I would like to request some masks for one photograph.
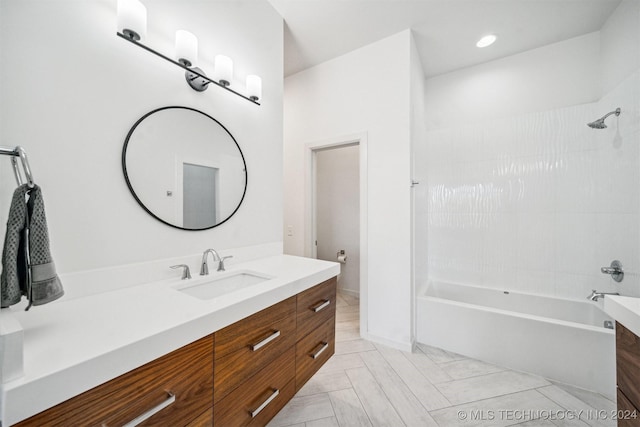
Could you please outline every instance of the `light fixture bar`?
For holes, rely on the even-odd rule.
[[[213,80],[197,70],[195,67],[191,68],[184,65],[179,62],[172,59],[141,43],[128,37],[124,34],[117,32],[117,35],[127,41],[152,53],[168,61],[190,73],[204,80],[208,83],[212,83],[248,101],[257,105],[260,105],[260,103],[236,91]]]

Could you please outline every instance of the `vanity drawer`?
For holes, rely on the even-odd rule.
[[[626,397],[622,391],[619,388],[617,391],[617,410],[618,408],[617,416],[618,422],[617,427],[637,427],[640,422],[640,412]]]
[[[338,280],[334,277],[297,295],[297,328],[296,341],[298,341],[322,325],[330,318],[335,317],[336,303],[336,285]]]
[[[159,409],[157,413],[139,425],[148,426],[184,426],[213,405],[213,357],[212,353],[213,335],[210,335],[101,385],[17,424],[17,426],[121,426],[133,420],[151,409]]]
[[[293,396],[295,392],[295,352],[293,346],[281,355],[215,405],[214,410],[214,425],[219,427],[230,426],[265,425]]]
[[[296,345],[296,391],[300,389],[312,376],[335,352],[335,318],[332,317],[314,331],[299,341]]]
[[[617,361],[616,366],[618,387],[635,407],[640,407],[640,338],[619,323],[616,323],[616,353]]]
[[[295,319],[296,300],[294,296],[233,324],[215,333],[214,392],[214,401],[217,402],[266,365],[295,344],[296,318]]]
[[[186,426],[187,427],[213,427],[213,408],[211,407]]]

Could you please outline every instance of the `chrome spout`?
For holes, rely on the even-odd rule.
[[[587,299],[592,301],[596,301],[600,298],[602,298],[606,295],[621,295],[617,292],[613,293],[597,292],[596,290],[592,290],[591,296],[590,294],[587,298]]]
[[[217,252],[213,249],[208,249],[203,252],[203,253],[201,265],[200,275],[208,275],[209,271],[207,261],[207,257],[210,252],[213,256],[213,260],[218,262],[219,263],[221,262],[221,259]],[[218,266],[219,269],[219,264]]]

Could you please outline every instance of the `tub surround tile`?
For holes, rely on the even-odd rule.
[[[433,410],[451,406],[450,402],[423,374],[404,356],[403,352],[382,345],[376,344],[377,349],[392,368],[407,385],[426,409],[430,411]]]
[[[403,423],[400,417],[380,386],[376,381],[371,372],[366,367],[347,370],[346,372],[353,385],[353,388],[359,399],[373,426],[399,426]]]
[[[548,381],[540,377],[528,374],[512,371],[505,371],[486,375],[437,384],[436,387],[451,403],[455,405],[522,391],[550,385]]]
[[[378,351],[363,353],[362,357],[367,367],[373,376],[385,393],[388,399],[407,426],[414,426],[429,427],[437,425],[426,409],[420,402],[405,383],[391,367]]]
[[[372,425],[358,397],[353,389],[349,389],[347,390],[335,391],[328,394],[338,423],[342,426],[359,427],[368,427]]]
[[[327,394],[316,394],[318,395],[302,396],[300,397],[296,396],[274,417],[268,425],[270,427],[280,427],[293,425],[318,419],[332,417],[334,414],[331,402]]]

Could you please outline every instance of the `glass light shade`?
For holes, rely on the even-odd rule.
[[[175,50],[176,60],[181,63],[189,67],[193,65],[197,62],[198,42],[197,37],[189,31],[183,30],[176,31]]]
[[[146,38],[147,22],[147,14],[146,7],[138,0],[118,0],[117,6],[118,26],[118,32],[119,32],[134,40],[142,40]]]
[[[476,44],[477,47],[481,48],[486,47],[492,44],[496,41],[497,37],[498,36],[493,35],[492,33],[481,38]]]
[[[233,64],[232,59],[228,57],[223,55],[216,55],[215,60],[213,76],[213,80],[218,82],[224,86],[229,86],[232,79],[233,73]]]
[[[247,94],[250,99],[254,101],[258,101],[262,96],[262,81],[260,77],[256,75],[248,75],[246,79]]]

